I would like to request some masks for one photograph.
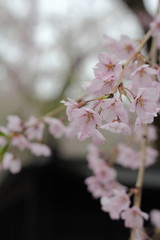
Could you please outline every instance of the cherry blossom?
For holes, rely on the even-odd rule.
[[[100,128],[108,130],[114,133],[123,133],[129,135],[131,134],[131,131],[129,127],[126,123],[122,122],[121,122],[117,120],[118,121],[114,121],[106,124],[100,127]]]
[[[126,112],[124,108],[124,106],[121,100],[117,98],[112,98],[114,99],[107,99],[101,102],[99,105],[102,109],[101,113],[102,119],[108,122],[111,122],[117,119],[117,118],[122,122],[127,123],[128,121],[128,117]]]
[[[125,222],[125,226],[129,228],[141,228],[143,227],[144,219],[147,220],[149,216],[148,215],[147,213],[141,211],[138,207],[134,206],[131,208],[129,208],[125,210],[125,211],[121,213],[121,217]]]
[[[118,155],[116,159],[116,162],[124,167],[133,169],[137,169],[137,166],[139,166],[139,158],[138,153],[133,150],[133,149],[129,147],[124,144],[118,144],[117,151],[118,149]]]
[[[154,141],[156,140],[158,136],[157,135],[157,128],[153,125],[148,125],[147,134],[147,140],[150,141]],[[140,126],[135,133],[136,133],[135,136],[137,141],[141,141],[140,140],[142,136],[142,129]]]
[[[19,172],[21,169],[22,165],[20,159],[19,159],[12,154],[13,153],[6,152],[4,155],[2,165],[2,169],[8,170],[12,173],[14,174]]]
[[[62,122],[58,119],[49,117],[47,117],[44,119],[45,123],[47,123],[49,126],[49,133],[52,135],[56,138],[61,138],[63,135],[65,131],[65,127]]]
[[[127,36],[126,35],[122,35],[120,40],[118,40],[114,39],[107,35],[104,35],[105,43],[106,47],[106,51],[109,53],[114,53],[119,59],[123,60],[129,58],[135,51],[135,45],[134,41]]]
[[[116,159],[116,163],[117,163],[123,166],[123,167],[130,168],[134,170],[138,169],[140,165],[140,159],[141,155],[139,151],[135,151],[131,148],[127,146],[124,144],[119,144],[117,148],[118,152],[118,155]],[[148,146],[146,150],[147,154],[146,155],[145,167],[148,167],[156,162],[156,159],[158,155],[158,151],[154,149],[153,148]]]
[[[120,213],[124,210],[128,209],[128,208],[130,204],[130,200],[128,196],[124,190],[118,191],[119,190],[114,190],[113,193],[114,195],[111,197],[110,198],[106,196],[102,197],[101,200],[102,210],[106,212],[109,212],[111,218],[114,219],[119,219],[120,217]]]
[[[67,97],[68,101],[68,102],[63,100],[63,101],[60,102],[63,103],[66,107],[67,105],[66,112],[67,116],[69,121],[72,121],[73,117],[72,119],[72,114],[73,110],[77,109],[79,107],[78,103],[73,100],[74,99],[68,98]]]
[[[159,97],[159,93],[157,89],[153,88],[140,88],[136,98],[133,101],[130,107],[130,111],[133,112],[137,111],[136,112],[139,118],[142,123],[152,123],[150,122],[151,118],[149,118],[156,115],[158,110],[159,110],[157,105],[157,101]]]
[[[21,132],[23,129],[23,123],[19,116],[15,115],[8,115],[7,120],[7,128],[9,131],[16,132]]]
[[[87,186],[88,191],[91,193],[94,198],[100,198],[104,196],[110,197],[113,196],[113,191],[117,189],[117,190],[122,191],[120,190],[125,190],[126,188],[115,180],[113,181],[105,182],[101,182],[101,179],[97,176],[91,176],[85,179],[85,183]]]
[[[96,129],[95,128],[92,132],[85,134],[87,133],[81,132],[80,132],[77,134],[78,140],[82,141],[86,140],[86,139],[91,137],[94,144],[99,145],[104,143],[105,139],[103,135]]]
[[[156,15],[158,16],[154,19],[154,21],[150,23],[150,26],[153,32],[153,37],[154,35],[157,39],[157,46],[160,47],[160,15]]]
[[[42,140],[43,139],[43,135],[45,126],[43,122],[40,122],[36,119],[38,118],[33,117],[29,117],[31,118],[25,123],[25,130],[26,128],[25,133],[26,137],[30,140],[34,140],[34,139],[38,140]]]
[[[139,87],[143,88],[148,87],[152,87],[153,78],[152,77],[157,74],[157,71],[154,69],[150,67],[148,66],[150,65],[145,64],[143,65],[142,65],[134,71],[131,75],[132,75],[133,83],[133,87],[134,89],[138,89]]]
[[[91,83],[86,86],[85,85],[85,90],[90,93],[95,94],[96,97],[97,95],[97,97],[108,93],[113,90],[113,89],[116,85],[118,81],[118,78],[115,76],[111,76],[104,79],[103,79],[99,77],[97,77],[91,81]]]
[[[29,148],[30,144],[28,140],[27,141],[27,137],[26,139],[23,135],[14,135],[14,136],[11,141],[11,145],[16,146],[19,150],[23,151],[25,149]]]
[[[73,118],[73,122],[72,122],[77,128],[78,139],[82,141],[90,137],[92,137],[95,143],[102,143],[104,142],[104,138],[96,129],[96,127],[101,125],[101,118],[99,114],[93,110],[89,108],[79,108],[81,109],[77,109],[73,110],[72,116]]]
[[[47,145],[39,143],[34,143],[30,144],[30,149],[33,154],[37,156],[43,156],[47,157],[51,155],[51,151],[49,147]]]
[[[99,198],[107,194],[108,192],[106,190],[105,184],[100,182],[98,177],[96,176],[91,176],[85,179],[85,183],[87,186],[88,191],[91,192],[93,197],[95,198]]]
[[[94,72],[96,77],[101,79],[104,80],[105,80],[111,77],[112,76],[117,76],[121,73],[122,69],[122,67],[119,63],[119,59],[114,55],[113,54],[109,54],[106,52],[101,52],[98,57],[99,59],[99,63],[96,64],[96,68],[94,68]]]
[[[154,209],[150,212],[150,216],[151,222],[156,228],[160,228],[160,210]]]
[[[97,146],[96,146],[93,144],[89,144],[87,150],[88,148],[88,153],[86,157],[86,158],[88,162],[88,167],[92,169],[93,169],[96,163],[102,160],[103,162],[103,160],[100,155],[101,155],[100,152],[100,151]]]

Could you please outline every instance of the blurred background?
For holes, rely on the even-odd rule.
[[[104,51],[105,45],[103,34],[119,39],[121,34],[125,34],[134,39],[141,38],[146,30],[156,11],[157,0],[57,0],[0,0],[0,107],[1,111],[0,118],[1,125],[5,124],[7,114],[19,114],[24,120],[33,115],[39,117],[60,105],[60,101],[69,97],[75,99],[84,95],[82,83],[93,79],[93,68],[97,61],[97,56],[100,51]],[[89,173],[85,160],[86,148],[86,143],[81,143],[76,140],[61,139],[57,141],[49,137],[47,141],[53,151],[53,156],[49,159],[33,158],[24,155],[25,167],[20,173],[14,176],[8,173],[1,174],[0,199],[0,239],[14,240],[68,239],[66,240],[114,239],[118,236],[125,240],[128,232],[124,232],[123,224],[111,221],[100,209],[99,201],[92,200],[84,185],[84,179]],[[149,171],[145,181],[147,202],[142,210],[150,210],[153,205],[158,208],[160,198],[159,193],[159,185],[160,180],[157,168],[153,167]],[[119,178],[123,184],[127,179],[128,184],[134,184],[136,173],[120,169]],[[109,134],[110,141],[106,141],[105,149],[109,149],[121,138],[116,136],[111,138]],[[153,197],[158,200],[153,202]],[[113,231],[116,226],[117,232]]]

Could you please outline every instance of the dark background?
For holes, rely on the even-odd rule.
[[[0,189],[0,239],[5,240],[51,240],[90,240],[88,239],[97,240],[114,240],[118,239],[121,240],[128,239],[129,235],[128,229],[125,229],[122,221],[112,221],[108,216],[108,214],[101,211],[99,200],[94,200],[89,192],[88,194],[84,181],[84,176],[73,171],[75,165],[80,168],[84,165],[87,169],[85,162],[64,161],[58,158],[50,161],[46,166],[31,166],[22,170],[19,174],[15,175],[9,174]],[[146,200],[142,203],[142,210],[148,212],[153,208],[159,208],[160,198],[159,189],[145,187],[142,198]]]

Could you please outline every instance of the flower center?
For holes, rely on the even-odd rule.
[[[136,103],[140,105],[140,106],[144,106],[145,104],[142,98],[137,98],[137,99]]]
[[[141,77],[142,76],[143,76],[145,72],[144,68],[140,69],[139,73]]]
[[[109,71],[113,71],[113,70],[115,66],[116,65],[114,65],[111,63],[105,65]]]
[[[128,45],[125,46],[125,50],[129,53],[133,51],[133,47],[132,46],[128,44]]]
[[[84,115],[86,118],[86,122],[88,122],[92,120],[93,118],[93,113],[89,112],[88,112]]]

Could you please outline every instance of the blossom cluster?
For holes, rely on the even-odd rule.
[[[157,65],[149,63],[138,47],[139,42],[133,40],[126,36],[122,36],[119,41],[105,35],[106,48],[105,52],[101,52],[98,56],[99,61],[94,68],[94,72],[95,78],[89,83],[85,85],[85,89],[88,95],[92,96],[92,99],[87,99],[77,102],[71,99],[67,101],[62,101],[66,106],[68,119],[71,123],[71,128],[81,142],[91,137],[94,144],[102,144],[105,139],[99,129],[104,129],[116,133],[122,133],[130,135],[132,134],[130,116],[133,119],[132,113],[136,113],[135,127],[135,131],[139,131],[142,124],[151,124],[159,111],[160,81],[159,77],[160,73],[160,67]],[[159,19],[159,15],[151,25],[153,31],[153,35],[159,36],[156,23]]]
[[[125,221],[125,226],[131,228],[136,228],[141,229],[143,225],[144,219],[148,219],[148,214],[141,211],[139,207],[135,206],[130,207],[131,202],[129,194],[129,189],[118,182],[116,178],[117,176],[115,169],[111,166],[109,161],[105,161],[100,155],[99,149],[92,145],[89,148],[89,152],[87,156],[88,164],[89,167],[92,171],[94,175],[86,179],[85,182],[87,185],[88,189],[92,194],[94,198],[100,198],[102,209],[103,211],[108,212],[111,218],[117,220],[121,218]]]
[[[102,133],[102,129],[115,133],[122,133],[130,136],[131,139],[138,142],[142,139],[147,138],[149,144],[157,138],[155,126],[151,125],[158,114],[160,110],[160,66],[151,61],[149,57],[146,57],[146,53],[142,51],[145,44],[151,36],[156,39],[155,44],[157,49],[160,48],[160,16],[159,14],[150,25],[150,31],[141,39],[135,41],[123,35],[119,41],[104,34],[105,46],[105,51],[98,54],[98,61],[93,70],[94,74],[94,78],[91,82],[83,84],[87,97],[77,101],[68,98],[68,101],[62,101],[66,107],[66,113],[70,123],[69,130],[71,135],[75,135],[81,141],[91,138],[94,145],[90,145],[87,158],[89,168],[93,171],[93,176],[88,177],[85,181],[89,190],[92,194],[94,198],[100,198],[102,210],[109,213],[111,219],[123,219],[126,227],[135,229],[134,235],[137,240],[147,239],[146,235],[143,229],[144,220],[148,219],[149,215],[140,209],[140,203],[132,202],[131,197],[140,195],[141,188],[135,188],[129,189],[118,182],[117,177],[117,173],[113,166],[113,162],[107,161],[102,158],[97,146],[104,143],[105,139]],[[158,155],[158,151],[148,145],[146,148],[145,161],[142,158],[142,154],[136,144],[131,144],[120,143],[116,148],[116,155],[114,158],[114,163],[133,170],[137,170],[143,167],[148,167],[156,162]],[[156,225],[160,216],[152,213],[152,221]],[[147,124],[148,126],[148,134],[143,136],[142,127]],[[140,161],[144,161],[143,165]]]
[[[20,151],[28,150],[36,156],[46,156],[44,157],[50,156],[51,152],[50,148],[44,143],[44,134],[47,127],[48,127],[48,132],[55,138],[59,138],[63,136],[65,132],[65,127],[63,123],[58,119],[51,117],[46,116],[46,117],[39,119],[35,117],[30,117],[28,121],[24,122],[19,116],[15,115],[9,115],[7,118],[7,123],[6,127],[0,126],[0,160],[1,158],[0,169],[3,170],[8,170],[13,173],[17,173],[21,170],[22,162],[19,157],[8,151],[12,149],[10,148],[16,147]]]

